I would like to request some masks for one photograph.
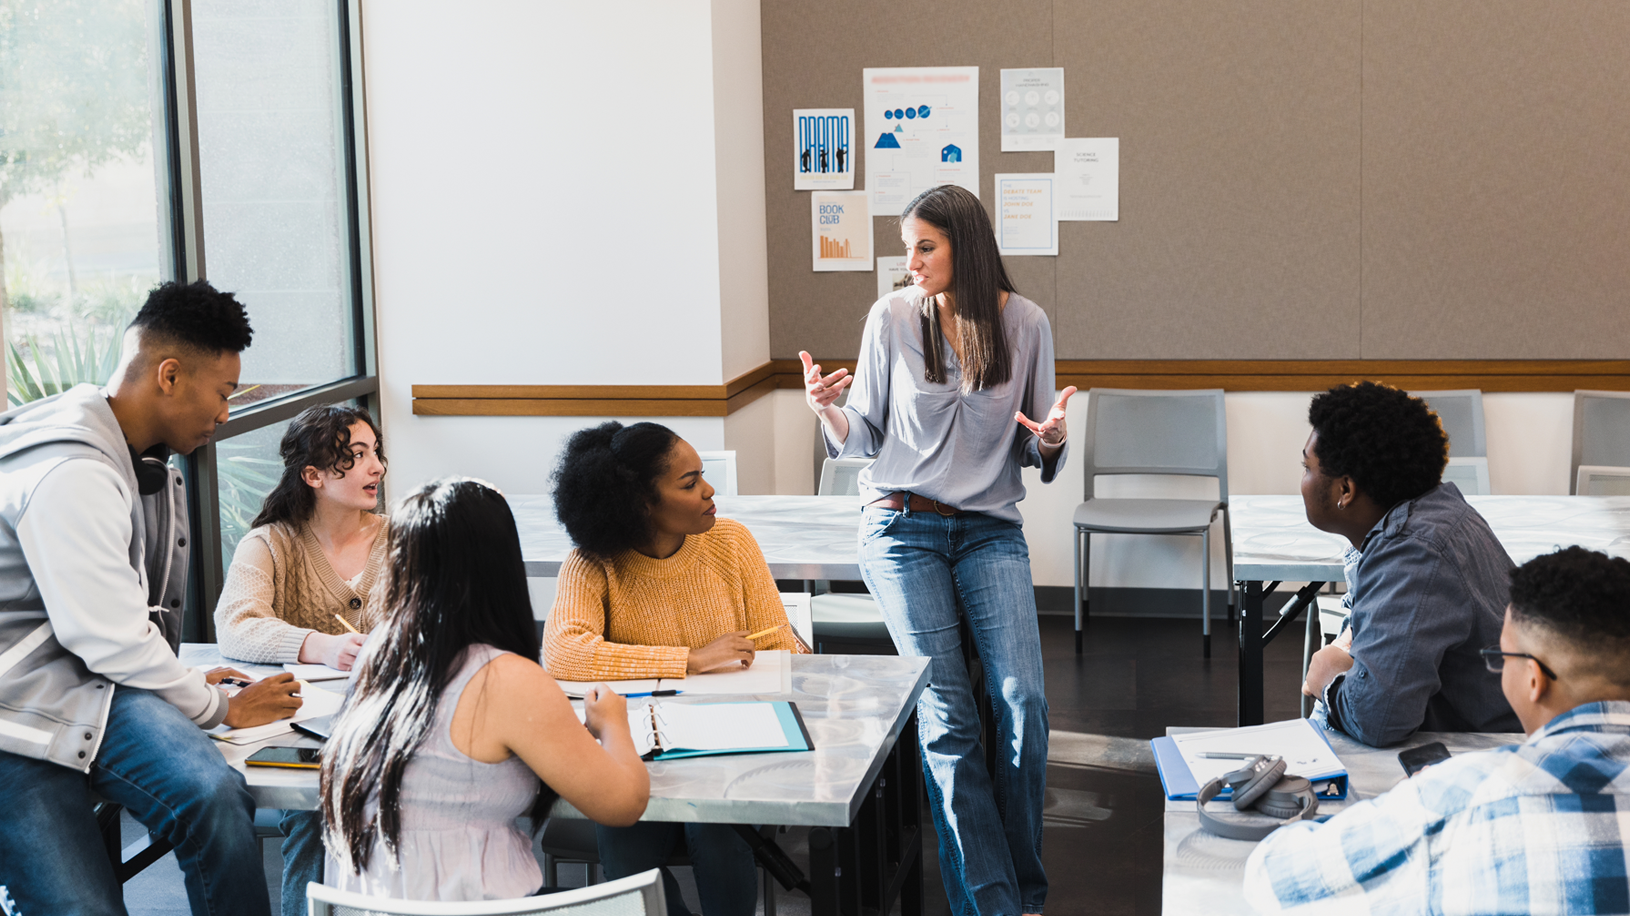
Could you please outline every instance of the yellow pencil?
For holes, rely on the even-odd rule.
[[[751,635],[747,637],[750,641],[755,640],[773,633],[784,627],[785,624],[772,627]]]
[[[359,634],[360,632],[345,619],[337,613],[333,615],[345,628],[345,629],[354,634]]]

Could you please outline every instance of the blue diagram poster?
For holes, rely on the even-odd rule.
[[[850,190],[854,188],[856,123],[853,109],[794,109],[793,114],[793,170],[796,190]]]
[[[955,184],[979,194],[978,101],[978,67],[927,67],[923,68],[867,68],[863,69],[866,186],[874,213],[897,213],[920,192],[944,184]]]

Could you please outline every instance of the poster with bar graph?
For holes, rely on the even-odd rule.
[[[832,271],[873,271],[873,244],[872,225],[866,192],[817,192],[811,194],[813,270],[817,272]]]

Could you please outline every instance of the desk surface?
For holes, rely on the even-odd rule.
[[[865,786],[870,786],[910,717],[927,682],[928,659],[874,656],[794,655],[792,659],[792,695],[759,697],[794,700],[815,743],[815,751],[710,757],[648,763],[652,797],[642,820],[823,826],[848,826],[859,811]],[[317,741],[292,733],[252,746],[219,745],[229,762],[245,773],[257,807],[307,809],[318,807],[316,772],[243,766],[243,759],[264,744],[318,746]],[[182,648],[181,661],[192,666],[223,664],[215,644],[186,644]],[[256,677],[278,672],[280,668],[225,662]],[[582,816],[562,801],[553,812],[556,816]],[[687,702],[683,696],[661,702]]]
[[[1307,522],[1300,495],[1231,496],[1230,509],[1235,579],[1253,581],[1339,581],[1343,578],[1342,555],[1349,543],[1342,537],[1316,530]],[[1516,564],[1566,545],[1577,545],[1630,559],[1630,497],[1494,495],[1467,497],[1469,503],[1484,517]]]
[[[747,526],[758,542],[774,577],[782,579],[816,579],[861,580],[858,562],[858,536],[862,506],[857,496],[726,496],[715,496],[719,516],[735,519]],[[551,499],[545,495],[523,495],[508,496],[517,524],[528,576],[554,577],[572,546],[570,539],[555,518]]]
[[[1173,914],[1254,914],[1243,896],[1244,865],[1257,843],[1220,837],[1201,830],[1193,801],[1167,801],[1164,822],[1163,913]],[[1399,750],[1440,740],[1455,754],[1522,742],[1522,734],[1418,733],[1397,748],[1371,749],[1339,733],[1327,732],[1330,743],[1349,772],[1349,796],[1344,802],[1326,801],[1320,803],[1319,814],[1335,813],[1354,803],[1383,793],[1406,778],[1396,758]],[[1168,728],[1168,734],[1208,730],[1193,728]]]

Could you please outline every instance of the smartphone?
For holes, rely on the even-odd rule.
[[[275,746],[263,748],[257,751],[246,760],[246,765],[310,769],[319,768],[321,749],[315,748]]]
[[[1407,776],[1411,777],[1427,766],[1449,759],[1451,755],[1441,741],[1404,750],[1398,754],[1398,759]]]
[[[292,727],[296,730],[312,737],[325,741],[330,737],[335,713],[292,723]]]

